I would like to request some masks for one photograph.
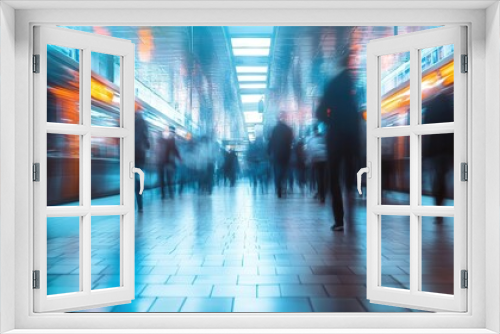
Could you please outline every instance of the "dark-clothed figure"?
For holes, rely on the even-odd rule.
[[[233,149],[229,149],[231,150],[226,154],[225,158],[224,167],[225,174],[227,178],[229,181],[231,187],[234,187],[236,182],[237,174],[239,169],[239,165],[238,160],[236,153]]]
[[[335,231],[342,231],[344,228],[344,212],[346,211],[351,219],[353,206],[350,202],[349,191],[350,187],[355,184],[355,177],[357,170],[357,160],[360,153],[359,128],[359,115],[357,111],[357,104],[355,98],[355,88],[353,79],[351,74],[347,67],[348,57],[342,60],[341,65],[343,69],[328,85],[325,91],[324,96],[316,113],[318,120],[324,122],[328,128],[326,136],[328,159],[330,175],[330,189],[332,197],[332,205],[335,223],[331,228]],[[347,193],[348,200],[345,206],[342,196],[342,186]]]
[[[299,140],[294,147],[295,163],[295,170],[297,183],[301,191],[303,191],[305,187],[306,179],[306,160],[305,145],[303,140]]]
[[[327,151],[326,142],[324,137],[318,130],[318,126],[313,127],[313,135],[308,141],[306,147],[308,158],[312,166],[313,172],[313,178],[316,184],[317,196],[321,203],[324,203],[326,198],[326,179],[327,157]]]
[[[159,172],[161,193],[162,199],[165,198],[165,182],[164,178],[166,174],[166,181],[168,193],[170,198],[174,197],[175,176],[176,168],[176,159],[182,161],[179,151],[176,144],[175,135],[175,127],[171,126],[169,128],[169,132],[168,137],[163,139],[160,149],[163,152],[160,157]]]
[[[214,182],[215,165],[215,161],[217,157],[217,153],[218,149],[216,143],[205,136],[201,138],[201,141],[198,146],[197,157],[196,155],[197,162],[197,166],[199,177],[199,189],[200,193],[212,194]]]
[[[260,183],[262,193],[267,192],[268,172],[268,159],[265,144],[263,138],[260,136],[255,139],[255,141],[250,144],[248,149],[247,156],[248,167],[251,180],[253,186],[255,191],[256,191]]]
[[[434,196],[436,206],[443,206],[447,191],[447,173],[453,169],[454,143],[453,134],[435,135],[423,136],[423,161],[429,163],[429,169],[434,171],[432,186],[432,193]],[[441,93],[429,101],[425,109],[424,120],[424,124],[436,123],[453,122],[453,95],[444,93]],[[438,218],[436,222],[442,222],[442,218]],[[454,188],[450,187],[451,192]]]
[[[146,157],[146,152],[150,147],[147,124],[143,117],[142,108],[143,107],[136,103],[135,114],[135,167],[145,171]],[[143,210],[143,195],[139,194],[140,188],[140,183],[138,175],[136,175],[135,182],[135,191],[138,209],[141,213]]]
[[[268,153],[272,160],[274,170],[275,186],[276,191],[279,198],[282,197],[283,188],[286,181],[290,161],[293,138],[293,129],[284,123],[285,114],[282,112],[278,121],[272,132],[268,146]]]

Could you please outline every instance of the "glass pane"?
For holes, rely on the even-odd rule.
[[[92,71],[91,88],[91,125],[97,126],[120,127],[120,57],[96,52],[92,52],[91,57],[91,67]]]
[[[80,205],[79,197],[80,193],[79,182],[79,157],[80,137],[77,135],[47,134],[47,206],[58,206],[63,205],[67,206]]]
[[[454,285],[453,281],[454,265],[454,219],[451,217],[421,217],[422,253],[422,291],[449,294],[453,294]]]
[[[454,171],[453,167],[454,139],[454,134],[439,134],[435,135],[426,135],[422,136],[422,205],[454,206]]]
[[[450,122],[454,122],[453,107],[454,81],[454,49],[453,45],[446,45],[437,47],[421,49],[421,61],[422,81],[421,85],[422,99],[422,124]]]
[[[92,278],[92,289],[100,289],[118,287],[120,286],[120,216],[93,216],[91,219],[91,260],[92,266],[91,270]]]
[[[79,241],[80,221],[80,217],[49,217],[47,220],[47,294],[50,295],[80,291],[79,263],[80,247]]]
[[[80,102],[80,50],[52,45],[47,45],[47,121],[51,122],[79,124],[80,120]]]
[[[120,205],[120,138],[92,137],[91,142],[92,157],[91,174],[91,197],[92,195],[91,205]]]
[[[381,271],[382,277],[381,286],[405,289],[410,289],[410,283],[410,216],[381,216]]]
[[[410,81],[410,52],[399,53],[380,56],[381,76],[381,127],[388,127],[409,125],[410,105],[410,93],[409,89]]]
[[[381,152],[382,156],[381,163],[381,172],[382,170],[381,185],[382,193],[381,204],[386,205],[390,204],[409,205],[409,192],[410,182],[409,175],[410,169],[409,158],[410,152],[409,137],[391,137],[387,138],[381,138]]]

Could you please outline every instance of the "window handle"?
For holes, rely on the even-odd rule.
[[[144,188],[144,173],[140,168],[136,168],[135,169],[133,161],[129,163],[130,171],[130,178],[134,179],[134,173],[135,173],[139,174],[140,180],[140,189],[139,194],[142,195]]]
[[[360,169],[357,173],[357,188],[360,195],[362,195],[361,184],[361,180],[362,174],[367,173],[367,178],[371,178],[371,162],[368,162],[368,166]]]

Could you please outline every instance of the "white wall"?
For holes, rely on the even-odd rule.
[[[489,140],[486,143],[486,169],[485,174],[489,177],[486,186],[486,204],[487,217],[495,223],[487,225],[486,236],[486,251],[490,254],[497,254],[495,262],[486,264],[486,303],[497,306],[486,308],[486,327],[496,332],[500,332],[500,310],[499,306],[500,294],[500,246],[497,241],[500,234],[500,138],[499,130],[500,121],[500,6],[497,2],[486,10],[486,64],[487,68],[486,85],[486,120],[486,135]]]
[[[0,48],[1,52],[0,63],[1,82],[0,87],[0,151],[2,155],[0,162],[0,273],[0,292],[2,297],[0,301],[0,333],[14,328],[14,306],[10,301],[14,299],[14,259],[12,255],[14,251],[14,225],[4,223],[14,221],[15,211],[14,193],[15,189],[15,180],[14,176],[15,164],[13,141],[15,135],[12,121],[15,115],[14,100],[15,92],[13,79],[15,78],[15,11],[9,6],[4,3],[0,3]],[[9,82],[6,82],[5,78],[9,78]]]

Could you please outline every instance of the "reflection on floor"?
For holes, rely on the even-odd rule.
[[[157,190],[146,191],[144,197],[144,213],[136,213],[136,298],[130,304],[87,310],[87,312],[364,312],[402,312],[413,310],[372,304],[366,298],[366,215],[364,198],[357,199],[355,215],[344,232],[331,232],[331,210],[329,205],[321,205],[308,194],[295,193],[278,200],[274,194],[255,194],[248,185],[242,184],[232,188],[216,188],[212,196],[187,193],[173,199],[161,200]],[[453,220],[437,223],[432,219],[423,225],[423,290],[428,291],[451,293],[453,288],[452,278],[453,262]],[[383,230],[382,250],[383,268],[382,286],[407,288],[409,283],[409,225],[394,215],[382,218]],[[116,254],[119,250],[114,221],[104,217],[97,217],[92,220],[100,223],[92,229],[93,289],[115,286],[119,279],[119,264]],[[77,254],[78,242],[68,236],[73,232],[53,228],[49,230],[49,293],[60,293],[69,286],[78,287],[78,262],[70,259],[70,254]]]

